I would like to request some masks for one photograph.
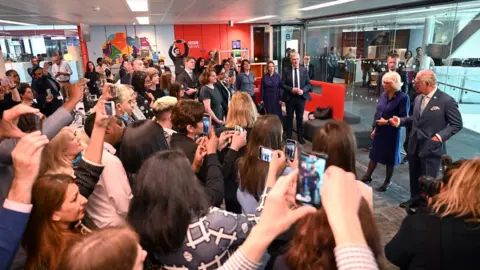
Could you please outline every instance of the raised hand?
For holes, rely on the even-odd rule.
[[[240,148],[244,147],[247,143],[247,132],[245,129],[243,132],[235,131],[235,132],[232,138],[232,142],[230,148],[233,150],[238,151]]]
[[[12,108],[3,112],[3,116],[2,120],[0,124],[0,140],[4,138],[20,138],[26,135],[20,130],[17,126],[17,122],[18,118],[22,115],[33,113],[38,114],[39,110],[23,104],[20,104]]]

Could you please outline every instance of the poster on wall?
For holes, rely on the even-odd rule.
[[[136,36],[134,37],[128,36],[123,32],[118,32],[107,37],[107,41],[102,45],[103,56],[113,64],[117,63],[119,65],[122,61],[122,55],[125,54],[129,56],[129,58],[141,57],[152,58],[152,47],[147,37],[140,37]]]

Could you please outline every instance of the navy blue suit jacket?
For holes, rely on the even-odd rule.
[[[22,237],[29,219],[30,214],[18,212],[3,208],[4,209],[0,209],[0,269],[10,269],[10,267],[19,247]]]
[[[437,89],[421,115],[420,112],[423,95],[419,95],[415,98],[413,115],[411,116],[400,118],[400,125],[404,126],[408,126],[412,128],[410,134],[409,143],[407,151],[409,155],[414,155],[418,152],[419,158],[436,157],[441,157],[445,152],[445,142],[461,130],[463,126],[462,117],[458,109],[458,105],[454,99],[449,95]],[[441,137],[442,143],[430,139],[437,134]]]
[[[297,94],[292,92],[293,86],[293,80],[292,67],[291,67],[284,70],[282,78],[280,84],[283,91],[282,101],[286,102],[295,96],[299,96]],[[311,99],[310,92],[312,91],[312,87],[309,76],[306,69],[300,65],[298,72],[299,72],[300,82],[299,81],[300,89],[304,91],[302,97],[306,100],[310,101]]]

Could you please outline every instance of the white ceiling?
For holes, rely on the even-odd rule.
[[[63,0],[59,1],[45,0],[0,0],[0,20],[8,20],[41,25],[62,24],[77,24],[82,23],[90,25],[118,25],[131,24],[136,21],[134,17],[145,16],[150,16],[150,24],[177,24],[226,23],[230,20],[239,21],[267,15],[279,15],[274,19],[268,20],[268,22],[275,22],[293,20],[300,18],[307,18],[337,14],[369,9],[387,7],[393,5],[420,2],[424,0],[361,0],[331,7],[303,12],[297,10],[300,8],[332,1],[333,0],[317,0],[313,1],[305,0],[149,0],[149,12],[132,12],[124,0]],[[100,11],[93,11],[93,7],[100,7]]]

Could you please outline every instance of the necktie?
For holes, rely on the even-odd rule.
[[[298,70],[296,67],[294,70],[294,83],[293,87],[296,88],[298,88]]]
[[[426,106],[428,101],[428,97],[424,95],[422,99],[422,101],[420,109],[420,115],[422,115],[424,110]]]

